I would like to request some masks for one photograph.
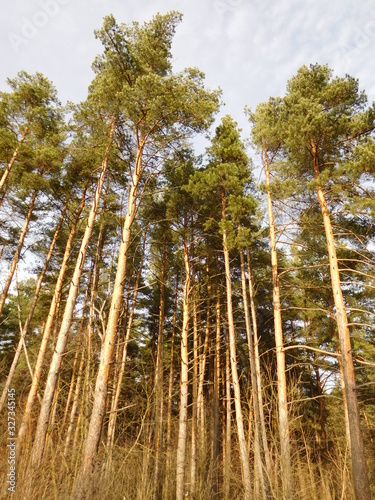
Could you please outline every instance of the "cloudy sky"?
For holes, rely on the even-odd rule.
[[[375,0],[261,0],[2,0],[0,24],[0,90],[7,90],[6,78],[15,76],[18,71],[25,70],[32,73],[38,70],[54,82],[62,102],[84,100],[92,76],[91,63],[102,48],[92,32],[101,26],[104,15],[113,13],[118,23],[148,20],[158,11],[178,10],[184,14],[183,22],[178,27],[173,46],[174,66],[176,70],[189,66],[196,66],[205,72],[207,85],[212,88],[222,87],[225,105],[220,114],[230,113],[242,127],[244,137],[250,131],[243,111],[245,104],[253,108],[260,102],[284,93],[286,81],[293,76],[301,65],[313,63],[328,63],[337,75],[349,74],[359,79],[361,88],[366,91],[370,101],[375,100],[374,62],[375,36]]]

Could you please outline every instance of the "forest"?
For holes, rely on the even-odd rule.
[[[375,104],[370,104],[356,77],[338,76],[325,64],[304,65],[286,84],[284,95],[245,109],[252,135],[244,137],[234,117],[222,114],[221,90],[206,88],[204,74],[197,68],[173,71],[172,41],[183,15],[173,11],[144,23],[118,24],[112,14],[104,18],[103,26],[94,33],[104,47],[93,63],[94,76],[83,103],[60,104],[57,91],[45,75],[22,72],[8,80],[8,91],[0,92],[0,392],[1,499],[41,499],[202,500],[207,499],[368,500],[375,495]],[[195,140],[205,136],[210,143],[203,154],[196,153]]]

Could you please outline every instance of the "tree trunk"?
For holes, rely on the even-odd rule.
[[[70,256],[74,237],[77,225],[82,211],[84,207],[86,187],[83,192],[81,202],[74,219],[66,245],[63,259],[56,284],[55,291],[51,303],[47,319],[43,331],[42,339],[39,349],[31,387],[28,396],[19,431],[17,444],[20,451],[23,440],[26,435],[30,420],[32,410],[37,393],[42,371],[46,351],[47,351],[49,337],[52,330],[53,323],[56,313],[57,307],[60,301],[64,279],[67,267],[68,260]]]
[[[184,245],[184,255],[185,281],[183,293],[183,321],[181,335],[181,357],[180,398],[179,432],[177,450],[176,483],[176,500],[183,500],[185,493],[185,462],[187,435],[188,399],[188,340],[189,318],[189,300],[191,272],[190,269],[189,254],[187,242],[185,240]]]
[[[18,156],[19,151],[20,147],[23,143],[29,131],[29,127],[27,125],[20,139],[18,147],[16,149],[13,154],[11,159],[3,173],[0,180],[0,191],[2,190],[10,172]],[[4,195],[1,199],[0,206],[4,198]]]
[[[94,198],[81,244],[72,280],[70,286],[63,317],[48,375],[42,404],[37,425],[34,443],[31,458],[31,467],[39,467],[43,454],[53,398],[55,392],[67,341],[71,326],[77,297],[79,290],[79,284],[90,239],[99,204],[107,169],[110,149],[113,139],[115,124],[113,120],[111,127],[110,138],[110,142],[107,147],[96,189]]]
[[[223,231],[223,247],[225,270],[227,301],[228,324],[231,370],[234,395],[236,421],[241,463],[242,477],[245,493],[246,500],[252,499],[252,491],[250,475],[249,459],[247,446],[244,429],[241,402],[241,396],[237,368],[236,343],[236,338],[234,324],[232,302],[232,289],[230,267],[229,252],[227,242],[227,233],[225,228]],[[225,221],[225,217],[226,200],[223,192],[222,199],[222,217]]]
[[[325,407],[325,401],[321,379],[320,375],[319,368],[315,363],[314,368],[316,378],[317,386],[317,392],[319,397],[318,401],[319,407],[319,412],[320,434],[320,444],[322,448],[326,448],[326,437],[327,439],[326,430]],[[314,362],[317,356],[313,352]]]
[[[143,267],[143,261],[145,253],[146,238],[146,234],[145,232],[143,243],[142,257],[136,279],[133,296],[132,306],[127,320],[121,362],[116,385],[116,389],[111,404],[111,409],[108,426],[107,437],[107,446],[109,457],[111,454],[111,448],[113,447],[114,441],[117,417],[117,409],[121,391],[123,376],[125,371],[127,355],[127,349],[129,342],[132,329],[133,320],[140,279]]]
[[[86,332],[86,349],[87,353],[86,360],[83,390],[84,421],[84,425],[87,432],[92,386],[92,359],[93,355],[92,350],[92,341],[94,333],[95,323],[95,304],[97,297],[100,271],[103,264],[102,259],[103,249],[106,236],[106,228],[103,221],[101,222],[96,246],[96,250],[94,260],[92,278],[90,298],[89,317]],[[106,204],[105,198],[103,205],[103,212],[105,212]],[[108,191],[109,180],[107,179],[106,191]]]
[[[8,275],[7,279],[0,297],[0,315],[1,315],[8,293],[19,259],[28,228],[35,205],[35,203],[38,192],[35,190],[31,198],[28,210],[21,233],[19,239],[17,247],[14,255]]]
[[[80,378],[83,376],[78,374],[83,370],[84,364],[84,353],[85,349],[82,341],[84,334],[84,323],[86,318],[84,313],[86,309],[89,294],[87,288],[82,309],[82,313],[79,330],[77,336],[78,340],[76,346],[71,379],[67,400],[65,408],[64,417],[60,425],[60,436],[64,432],[64,428],[66,420],[70,405],[71,398],[73,397],[73,392],[79,397],[79,392],[75,391],[79,382],[79,388],[81,384]],[[78,369],[77,384],[75,379],[76,377],[76,371],[79,355],[82,347],[81,356],[81,360]],[[71,409],[70,421],[72,421],[72,411]],[[53,428],[52,419],[51,420],[51,428]],[[73,420],[74,416],[75,409],[73,411]],[[73,408],[74,406],[74,397],[73,400]]]
[[[271,476],[271,462],[269,449],[268,445],[263,404],[263,390],[260,366],[259,342],[256,311],[254,299],[254,289],[250,256],[250,249],[247,249],[247,262],[248,278],[249,292],[251,316],[253,329],[255,362],[256,372],[256,379],[257,381],[260,418],[262,437],[263,447],[265,458],[267,475],[269,480]]]
[[[160,281],[160,298],[159,311],[158,332],[157,355],[155,374],[155,450],[154,473],[154,498],[162,498],[162,493],[161,488],[162,484],[159,480],[160,472],[160,455],[162,447],[163,437],[163,407],[164,365],[164,334],[165,312],[165,291],[166,269],[166,242],[164,237],[162,252],[162,257]]]
[[[68,395],[66,401],[64,415],[62,421],[60,425],[60,432],[64,429],[66,421],[70,407],[70,405],[75,387],[76,379],[76,375],[80,352],[81,354],[83,331],[83,327],[84,315],[82,315],[81,320],[79,332],[79,338],[75,352],[72,370],[72,374],[71,379],[69,386],[69,390]],[[86,304],[86,296],[85,301],[83,309],[84,311]]]
[[[220,443],[219,418],[220,379],[220,355],[221,333],[220,295],[220,287],[217,285],[216,294],[216,304],[215,308],[216,312],[216,326],[215,330],[216,334],[215,339],[214,370],[214,382],[213,405],[213,456],[212,489],[213,497],[215,498],[217,494],[219,485],[218,476],[218,462]]]
[[[30,306],[27,318],[21,332],[20,338],[13,360],[2,394],[0,402],[0,413],[2,409],[7,396],[7,391],[11,384],[25,340],[35,309],[37,302],[44,277],[54,250],[55,245],[62,225],[67,207],[67,203],[63,210],[61,217],[57,226],[47,254],[45,262],[36,284],[33,300]]]
[[[349,450],[351,450],[351,438],[348,407],[345,386],[345,382],[342,363],[341,359],[341,355],[340,348],[336,348],[336,351],[339,356],[338,358],[338,362],[340,377],[340,384],[343,400],[344,413],[345,421],[345,429],[347,445]]]
[[[259,405],[258,384],[256,372],[256,367],[254,347],[253,336],[251,329],[250,317],[246,282],[245,267],[245,263],[243,250],[240,250],[241,282],[244,311],[249,353],[249,360],[251,376],[253,399],[252,397],[254,411],[255,435],[256,446],[254,448],[256,452],[255,455],[255,468],[260,479],[261,485],[262,497],[265,498],[270,496],[270,490],[266,470],[265,455],[263,447],[260,410]]]
[[[174,355],[175,339],[177,316],[178,294],[178,287],[179,283],[178,276],[176,276],[176,285],[173,316],[172,325],[172,336],[171,340],[170,361],[169,377],[167,407],[167,424],[166,437],[167,457],[167,461],[166,470],[168,471],[171,465],[172,459],[172,445],[173,445],[171,437],[172,433],[172,408],[173,390],[174,368]],[[165,483],[166,498],[169,498],[169,493],[170,489],[169,486],[170,482],[166,475],[166,485]]]
[[[342,365],[349,420],[350,441],[351,447],[352,472],[355,494],[357,500],[369,500],[371,497],[365,453],[360,420],[360,416],[356,391],[356,387],[350,337],[346,310],[342,292],[335,243],[330,216],[324,192],[320,183],[320,169],[316,145],[312,140],[311,143],[311,148],[313,159],[315,180],[318,199],[322,215],[326,238],[330,269],[331,284],[332,288],[336,312],[336,317],[339,339]]]
[[[205,420],[203,391],[204,381],[204,377],[206,369],[206,362],[210,338],[210,326],[211,292],[211,284],[208,280],[207,287],[207,294],[206,317],[205,337],[204,341],[203,350],[199,364],[199,379],[198,383],[197,406],[197,420],[199,432],[199,445],[204,460],[205,458]],[[208,264],[207,266],[207,277],[209,273]]]
[[[83,497],[87,485],[87,481],[92,471],[94,460],[96,456],[99,444],[103,421],[105,416],[108,384],[114,349],[117,332],[118,320],[123,304],[124,281],[126,273],[126,268],[128,253],[131,241],[131,230],[137,207],[137,195],[142,166],[142,158],[143,146],[138,150],[128,198],[128,206],[124,224],[119,252],[118,263],[106,330],[96,382],[92,412],[87,436],[85,441],[82,462],[80,469],[75,482],[73,495],[78,499]]]
[[[283,487],[283,496],[287,500],[293,497],[293,482],[291,462],[291,457],[289,427],[287,403],[287,391],[285,365],[285,352],[283,349],[283,337],[281,311],[280,294],[278,271],[275,230],[270,185],[270,176],[267,151],[263,150],[263,161],[265,170],[267,187],[268,212],[270,237],[272,274],[273,286],[273,296],[274,318],[277,370],[278,403],[279,421],[279,432],[281,453],[280,458]]]
[[[193,291],[192,295],[193,323],[193,354],[192,387],[192,409],[191,432],[191,442],[190,465],[190,494],[192,498],[195,498],[196,481],[197,454],[197,418],[198,414],[197,410],[198,376],[198,336],[197,313],[197,296],[196,289],[198,285],[194,278],[195,274],[194,267],[192,271],[193,275]]]
[[[68,428],[66,433],[63,453],[64,457],[67,457],[69,449],[70,441],[73,429],[75,417],[79,403],[79,399],[84,366],[85,364],[85,349],[83,344],[82,349],[81,358],[78,371],[77,379],[76,381],[73,402],[70,415]]]
[[[225,500],[229,500],[230,496],[231,461],[231,453],[232,441],[231,437],[232,431],[231,429],[232,425],[232,399],[231,394],[230,371],[230,356],[228,332],[226,332],[225,359],[225,409],[226,413],[225,426],[225,433],[223,441],[225,444],[223,451],[224,485],[224,496]]]

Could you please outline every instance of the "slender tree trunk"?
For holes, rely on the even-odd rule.
[[[245,320],[249,353],[249,359],[251,376],[253,399],[252,397],[254,412],[255,434],[256,445],[254,448],[256,452],[255,455],[255,466],[261,482],[262,497],[265,498],[270,496],[270,490],[268,482],[268,477],[266,472],[265,455],[263,447],[260,410],[259,405],[258,384],[256,372],[256,367],[254,347],[253,336],[251,329],[250,315],[248,301],[245,270],[245,262],[243,250],[240,251],[241,281]]]
[[[137,207],[137,195],[142,167],[142,158],[143,146],[140,146],[137,155],[128,198],[128,207],[123,230],[119,253],[117,269],[110,308],[105,336],[101,353],[101,357],[96,382],[92,412],[87,436],[85,441],[82,462],[80,469],[75,482],[73,495],[77,498],[81,498],[84,494],[88,479],[91,474],[99,444],[102,426],[105,414],[109,376],[112,362],[119,317],[123,304],[124,281],[126,273],[126,268],[128,253],[131,241],[131,230]]]
[[[350,428],[349,417],[348,406],[347,402],[345,386],[345,382],[342,363],[341,359],[341,355],[340,348],[337,348],[336,351],[339,355],[338,360],[339,371],[340,375],[340,384],[343,400],[344,413],[345,421],[345,428],[347,445],[349,450],[351,450],[351,439]]]
[[[231,393],[230,370],[230,360],[229,337],[228,331],[226,334],[225,359],[225,408],[226,414],[224,444],[225,442],[225,453],[223,453],[224,477],[224,496],[225,500],[229,500],[230,496],[231,461],[231,453],[232,441],[231,437],[232,433],[232,398]]]
[[[31,458],[31,467],[39,467],[43,454],[50,415],[52,403],[55,392],[68,337],[73,317],[75,305],[79,290],[79,284],[90,239],[99,204],[108,164],[109,154],[113,138],[115,125],[113,120],[111,127],[110,138],[110,142],[107,147],[95,193],[93,202],[87,222],[87,224],[80,248],[72,280],[70,286],[63,317],[48,375],[42,404],[37,425],[34,443]]]
[[[183,294],[183,322],[181,334],[181,352],[180,403],[179,430],[177,450],[176,483],[176,500],[183,500],[185,493],[185,461],[187,437],[188,398],[188,340],[189,318],[189,304],[190,282],[190,268],[188,246],[186,240],[184,243],[184,255],[185,279]]]
[[[327,439],[326,430],[325,407],[325,401],[323,391],[320,374],[318,366],[314,363],[314,368],[317,384],[317,390],[319,398],[318,402],[319,406],[319,412],[320,434],[320,443],[323,448],[326,448],[326,437]],[[315,361],[317,357],[313,352],[314,360]]]
[[[154,497],[159,499],[162,495],[161,488],[162,484],[159,480],[160,472],[160,454],[162,449],[163,437],[163,410],[164,406],[163,401],[164,371],[164,334],[165,312],[165,291],[166,269],[166,242],[164,237],[162,252],[162,258],[160,280],[160,295],[159,314],[158,333],[157,356],[155,372],[155,450],[154,473]]]
[[[220,443],[219,418],[219,408],[220,386],[220,353],[221,331],[220,298],[220,289],[217,285],[216,307],[215,305],[216,317],[215,339],[214,370],[214,382],[213,405],[213,459],[212,457],[213,465],[213,472],[212,489],[213,497],[215,498],[217,494],[219,485],[218,476],[218,462]]]
[[[351,443],[349,422],[349,418],[348,407],[346,397],[345,384],[342,365],[341,356],[340,346],[336,345],[335,349],[338,356],[337,360],[338,362],[340,378],[340,384],[343,401],[345,423],[346,443],[349,451],[351,448]],[[328,307],[329,312],[331,317],[334,318],[334,308],[333,303],[329,302]],[[331,335],[337,339],[337,341],[339,340],[336,326],[331,329]]]
[[[27,125],[20,139],[18,147],[16,149],[13,154],[11,159],[7,165],[1,177],[0,182],[0,191],[2,190],[10,172],[18,156],[20,147],[23,143],[29,131],[29,127]],[[1,199],[0,206],[4,198],[4,195]]]
[[[65,204],[61,217],[57,226],[47,254],[45,262],[36,284],[33,300],[31,304],[27,318],[21,332],[20,338],[13,360],[2,394],[0,402],[0,413],[2,409],[7,396],[7,392],[11,384],[25,340],[35,309],[41,288],[44,277],[54,250],[55,245],[64,219],[67,206]]]
[[[280,297],[276,244],[275,230],[270,185],[270,176],[267,151],[263,151],[263,161],[265,170],[267,187],[268,212],[270,237],[272,274],[273,286],[273,296],[274,318],[277,370],[278,405],[279,419],[279,431],[281,455],[280,458],[283,487],[283,496],[287,500],[293,497],[293,481],[291,461],[291,456],[289,426],[287,403],[287,390],[285,366],[285,352],[283,348],[283,338]]]
[[[249,292],[251,316],[253,329],[254,347],[256,374],[257,383],[260,419],[263,447],[265,458],[267,475],[270,481],[271,469],[271,462],[269,449],[268,445],[263,404],[263,390],[260,365],[259,342],[256,311],[254,297],[254,289],[250,256],[250,250],[247,248],[247,262],[248,278]]]
[[[167,422],[166,437],[167,459],[166,470],[168,471],[170,469],[172,461],[172,447],[173,445],[171,435],[172,437],[172,407],[173,391],[174,369],[174,355],[175,339],[177,316],[178,294],[178,290],[179,280],[177,275],[176,277],[176,285],[174,305],[173,319],[172,324],[172,334],[171,343],[170,358],[169,381],[168,388],[167,411]],[[170,482],[167,475],[165,479],[165,483],[166,498],[169,498],[169,493],[170,489],[169,486]]]
[[[107,448],[108,452],[107,465],[107,470],[110,471],[110,465],[112,458],[112,452],[115,441],[115,434],[117,418],[117,410],[120,397],[123,377],[125,371],[127,355],[127,348],[130,338],[130,334],[131,334],[136,297],[138,292],[138,282],[135,289],[132,306],[129,315],[126,311],[127,319],[126,317],[125,330],[122,351],[119,348],[119,355],[121,352],[121,361],[116,360],[120,365],[118,370],[117,377],[114,377],[114,386],[115,388],[111,402],[107,433]],[[126,308],[127,310],[128,305],[127,303]]]
[[[335,305],[343,374],[348,411],[350,436],[352,467],[352,471],[355,494],[357,500],[367,500],[371,498],[365,452],[360,421],[360,416],[356,391],[356,387],[350,337],[347,317],[345,305],[341,287],[340,277],[335,243],[330,216],[324,192],[320,184],[320,169],[316,145],[311,140],[311,148],[313,159],[315,180],[318,199],[321,210],[326,237],[330,269],[331,283]]]
[[[92,377],[92,340],[94,335],[96,311],[95,310],[95,305],[98,293],[99,276],[102,265],[102,257],[104,244],[106,236],[106,227],[103,221],[101,221],[97,242],[93,268],[91,288],[90,298],[89,315],[86,333],[86,351],[87,351],[83,389],[84,422],[87,431],[90,403]],[[105,211],[106,203],[105,198],[103,205],[103,212]],[[108,190],[109,180],[107,179],[106,193]]]
[[[126,324],[126,328],[121,362],[117,380],[116,388],[114,396],[112,400],[111,409],[108,426],[107,439],[107,446],[109,453],[114,443],[117,416],[117,409],[121,391],[123,376],[125,371],[127,355],[127,349],[129,342],[132,329],[133,320],[136,303],[143,266],[143,262],[145,253],[146,237],[146,231],[144,235],[142,254],[142,257],[136,279],[134,289],[132,305]]]
[[[198,336],[197,313],[197,295],[196,291],[197,285],[194,278],[195,274],[194,267],[192,271],[194,281],[193,284],[192,302],[193,330],[193,364],[192,369],[192,409],[191,432],[191,442],[190,465],[190,496],[195,499],[196,481],[197,455],[197,418],[198,414],[197,410],[198,376]]]
[[[64,415],[61,424],[60,429],[64,429],[67,417],[69,412],[70,406],[73,396],[74,388],[75,390],[76,381],[77,367],[78,369],[79,356],[81,352],[82,344],[82,336],[84,315],[82,315],[79,333],[79,339],[75,350],[75,354],[73,363],[71,380],[69,385],[69,389],[68,396],[66,401]]]
[[[61,424],[60,425],[60,436],[64,431],[64,429],[66,420],[70,406],[70,402],[73,396],[74,391],[77,385],[76,382],[76,374],[79,356],[81,353],[81,358],[84,357],[84,349],[82,341],[84,329],[85,313],[88,297],[88,289],[86,292],[84,301],[82,309],[82,314],[81,318],[80,325],[77,337],[78,339],[74,359],[71,379],[69,387],[69,391],[65,408],[64,416]],[[78,374],[81,369],[79,365],[78,370]],[[73,399],[73,407],[74,405],[74,397]],[[51,423],[51,429],[53,426]]]
[[[230,269],[229,251],[227,241],[227,233],[225,229],[223,231],[223,247],[225,270],[226,283],[227,301],[228,325],[230,354],[232,380],[234,396],[236,421],[241,463],[242,477],[245,493],[246,500],[252,499],[252,491],[250,475],[249,458],[244,429],[241,402],[241,396],[237,368],[236,339],[233,316],[232,299],[232,289]],[[226,200],[223,192],[222,199],[222,217],[225,221],[225,217]]]
[[[35,190],[33,193],[30,201],[28,210],[21,233],[20,234],[18,243],[8,274],[3,290],[0,297],[0,315],[1,315],[8,293],[19,259],[28,228],[35,205],[35,203],[38,192]]]
[[[85,349],[83,344],[82,349],[81,358],[78,371],[77,379],[76,381],[73,402],[70,414],[69,423],[65,438],[64,449],[63,453],[64,457],[67,457],[75,418],[79,403],[79,399],[81,390],[81,385],[83,376],[83,372],[85,364]]]
[[[76,229],[81,213],[84,207],[86,189],[84,189],[80,205],[76,213],[66,245],[63,259],[56,284],[55,291],[51,303],[47,319],[43,331],[42,339],[39,349],[31,387],[28,396],[19,431],[17,444],[20,451],[23,440],[26,435],[30,420],[32,410],[37,393],[43,367],[45,355],[47,350],[49,337],[53,327],[53,323],[58,305],[60,301],[64,279]]]
[[[197,418],[199,433],[200,450],[202,451],[202,456],[205,457],[205,420],[203,391],[204,381],[204,377],[206,369],[206,362],[210,338],[210,329],[211,289],[211,284],[208,280],[207,287],[207,294],[206,317],[205,337],[204,341],[203,350],[199,364],[199,379],[198,383],[197,406]],[[207,275],[208,277],[209,270],[207,264]]]

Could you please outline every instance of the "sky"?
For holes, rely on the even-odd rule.
[[[250,128],[244,112],[245,104],[254,110],[258,103],[284,94],[287,80],[295,74],[300,66],[317,63],[329,65],[337,76],[348,74],[359,79],[361,89],[366,91],[371,103],[375,98],[374,64],[375,34],[375,0],[369,0],[235,0],[10,0],[0,0],[1,11],[0,24],[0,90],[7,90],[6,79],[15,76],[20,69],[30,73],[41,72],[53,82],[63,103],[68,101],[78,102],[85,99],[88,86],[93,77],[91,65],[96,55],[101,52],[101,45],[94,35],[94,30],[100,27],[104,16],[113,13],[118,23],[149,20],[157,12],[164,13],[170,10],[177,10],[184,14],[182,23],[178,26],[172,48],[174,69],[177,71],[190,66],[196,66],[205,73],[207,86],[212,89],[220,87],[223,92],[222,99],[225,104],[219,112],[217,119],[229,112],[243,130],[243,138],[249,137]]]

